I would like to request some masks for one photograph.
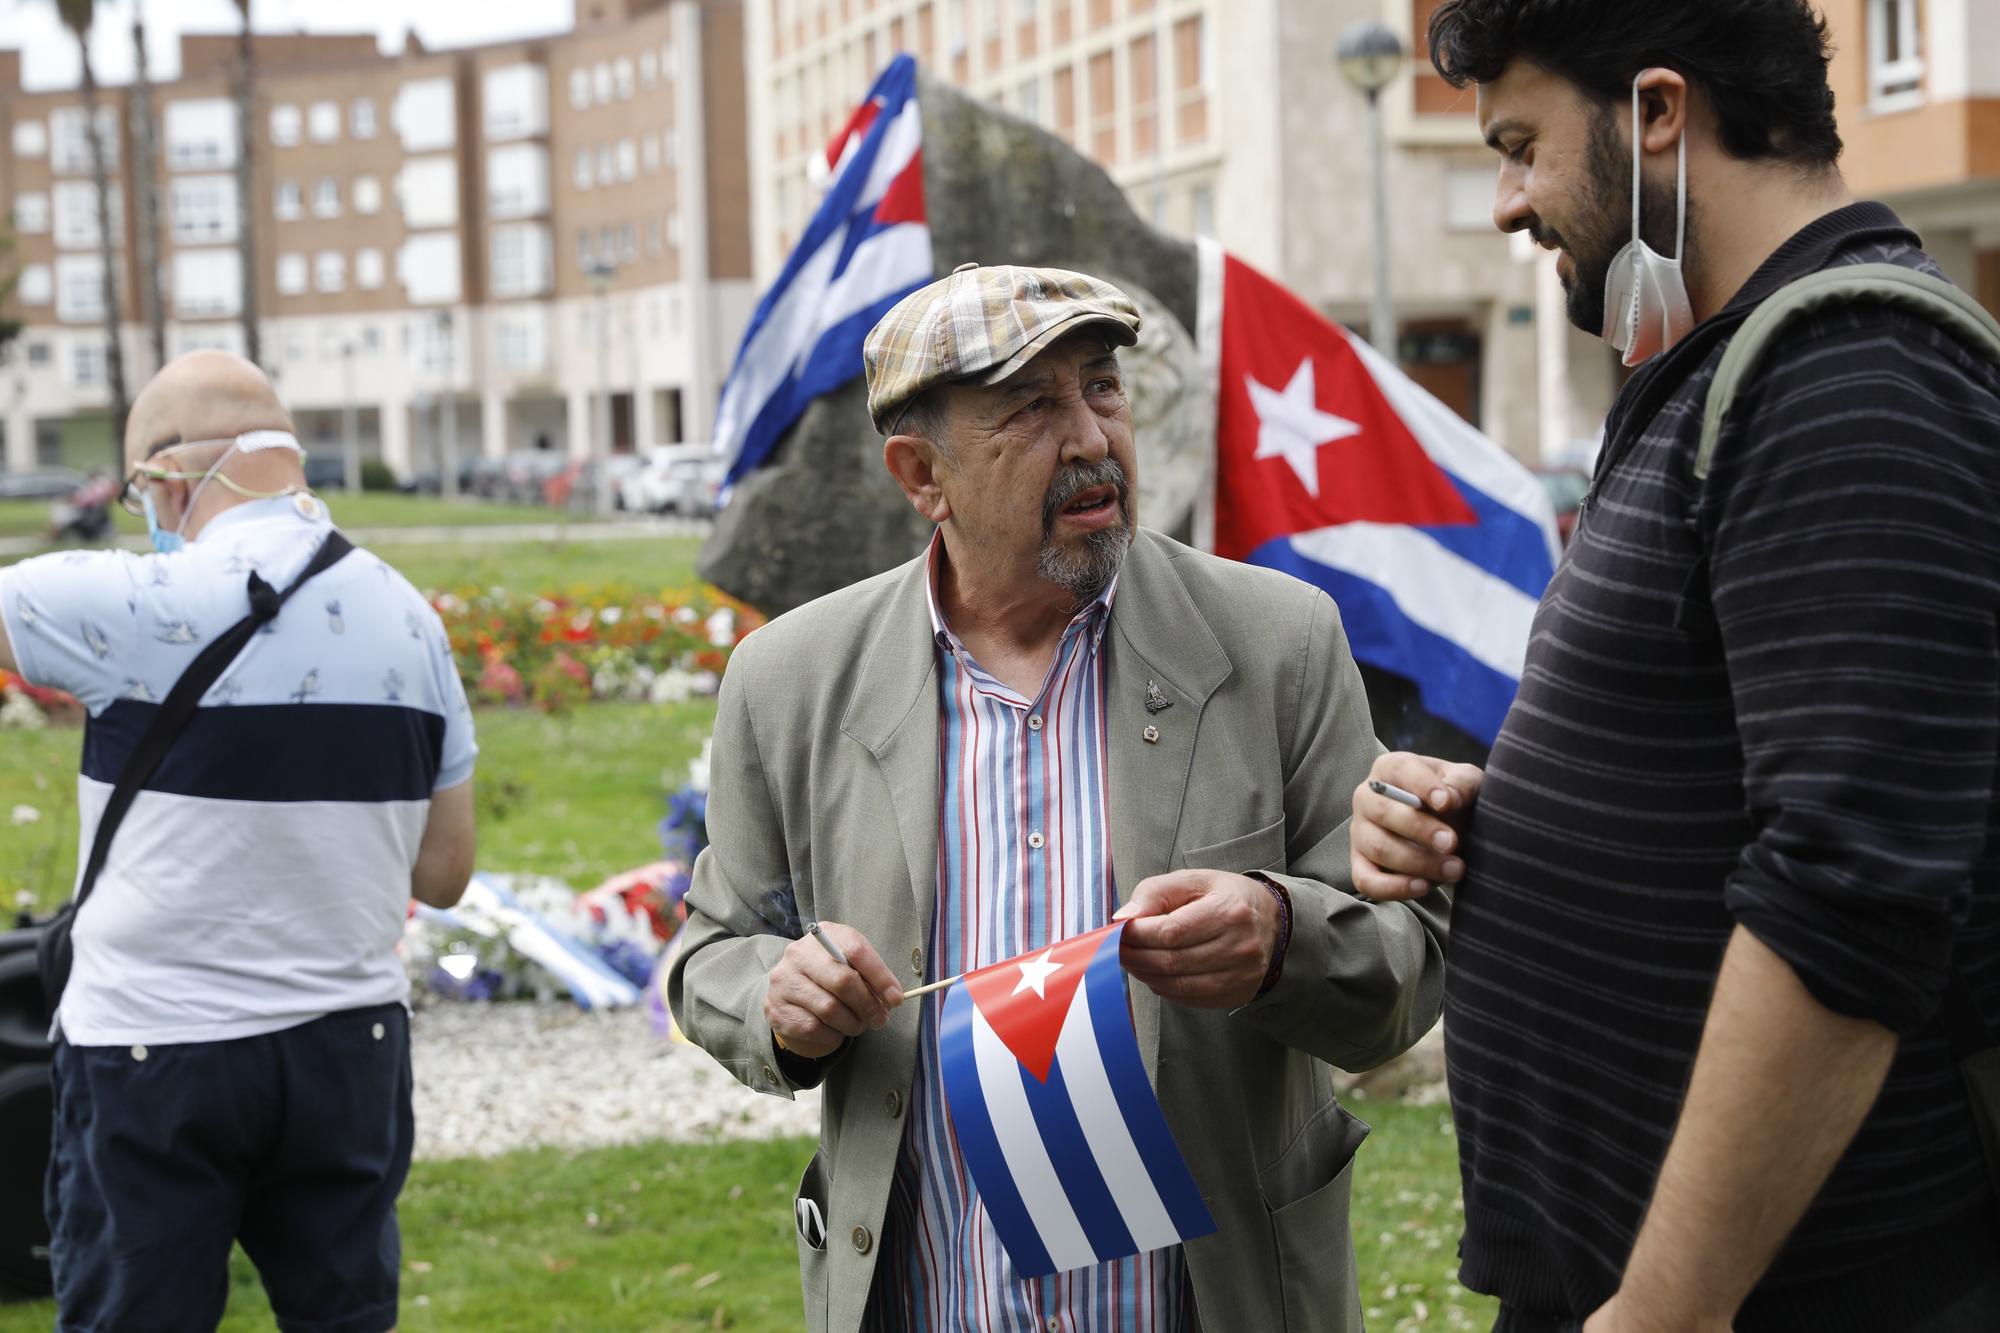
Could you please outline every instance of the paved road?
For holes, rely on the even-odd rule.
[[[713,525],[704,519],[666,517],[602,522],[596,520],[529,524],[396,527],[344,529],[350,538],[362,545],[480,544],[543,541],[569,541],[586,542],[670,538],[704,538]],[[48,549],[39,537],[0,538],[0,557],[27,556]],[[146,550],[146,538],[134,536],[119,543],[133,550]]]

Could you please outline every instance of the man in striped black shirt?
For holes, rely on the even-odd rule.
[[[1358,888],[1378,900],[1420,895],[1432,881],[1459,883],[1447,988],[1448,1053],[1466,1189],[1462,1281],[1501,1300],[1511,1330],[1988,1330],[2000,1327],[2000,1227],[1969,1104],[1939,1017],[1955,969],[1989,1024],[2000,1018],[2000,857],[1994,772],[2000,761],[2000,374],[1947,332],[1881,305],[1824,309],[1795,325],[1740,394],[1706,485],[1692,473],[1706,395],[1725,344],[1748,312],[1793,279],[1839,265],[1881,261],[1938,272],[1889,208],[1851,200],[1839,175],[1824,26],[1805,0],[1718,0],[1699,6],[1644,0],[1445,0],[1429,29],[1434,62],[1456,84],[1477,83],[1481,131],[1503,158],[1495,221],[1556,250],[1574,322],[1608,336],[1639,368],[1613,410],[1591,500],[1537,617],[1519,697],[1485,770],[1386,755],[1374,774],[1425,796],[1421,814],[1358,789],[1352,843]]]

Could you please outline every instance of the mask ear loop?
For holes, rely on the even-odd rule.
[[[1685,260],[1685,230],[1687,206],[1687,134],[1685,124],[1678,143],[1677,188],[1677,220],[1674,262],[1678,264]]]
[[[188,504],[175,530],[175,535],[184,537],[183,530],[197,505],[199,499],[209,482],[217,476],[220,470],[240,448],[242,440],[240,436],[233,440],[229,449],[205,474],[189,498]]]
[[[1632,177],[1632,237],[1634,241],[1643,241],[1641,230],[1641,204],[1642,130],[1639,80],[1643,77],[1644,71],[1635,77],[1632,89],[1632,126],[1633,148]]]
[[[1642,241],[1642,191],[1641,170],[1643,158],[1643,132],[1641,105],[1640,82],[1646,70],[1635,77],[1632,89],[1633,141],[1632,196],[1632,234],[1634,239]],[[1677,209],[1675,246],[1673,261],[1679,263],[1685,259],[1687,136],[1684,128],[1677,145]]]

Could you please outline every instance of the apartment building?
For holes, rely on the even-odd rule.
[[[1955,282],[1976,294],[1988,309],[2000,315],[2000,0],[1821,0],[1840,46],[1831,72],[1844,142],[1843,170],[1857,194],[1886,200],[1923,236],[1925,245]]]
[[[1142,215],[1180,236],[1211,236],[1353,328],[1365,328],[1373,281],[1367,102],[1340,78],[1333,52],[1341,31],[1364,17],[1387,21],[1413,53],[1411,67],[1384,94],[1390,153],[1392,283],[1400,325],[1400,358],[1409,373],[1519,456],[1561,456],[1594,438],[1616,386],[1615,363],[1600,342],[1568,326],[1552,260],[1495,232],[1491,220],[1495,163],[1473,127],[1472,97],[1445,86],[1424,64],[1421,35],[1435,0],[758,0],[747,7],[751,154],[756,273],[771,277],[817,201],[807,164],[842,123],[878,68],[898,51],[911,51],[934,74],[1047,129],[1106,167]],[[939,256],[942,266],[980,256]]]
[[[750,307],[741,6],[734,0],[590,0],[567,35],[468,49],[381,56],[372,37],[257,36],[254,233],[262,360],[298,417],[308,448],[337,449],[351,403],[362,448],[406,475],[437,471],[449,429],[458,459],[538,448],[585,454],[606,422],[614,448],[701,438]],[[79,95],[21,90],[17,62],[0,53],[0,209],[12,214],[18,286],[5,312],[27,326],[0,372],[0,419],[10,469],[61,460],[67,422],[107,406],[94,187]],[[235,36],[185,38],[180,79],[155,88],[160,259],[169,355],[201,347],[241,348],[235,103],[229,91]],[[139,306],[128,89],[106,89],[102,114],[119,184],[113,215],[128,381],[135,389],[154,368]]]

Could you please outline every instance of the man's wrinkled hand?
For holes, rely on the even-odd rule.
[[[1280,928],[1280,911],[1269,888],[1242,875],[1202,869],[1173,872],[1143,880],[1113,918],[1128,921],[1122,938],[1121,959],[1126,971],[1164,998],[1194,1008],[1231,1009],[1254,1000],[1270,967]]]
[[[791,942],[771,972],[763,1009],[770,1028],[785,1050],[808,1059],[820,1059],[837,1051],[845,1040],[887,1025],[889,1010],[903,1002],[902,988],[871,944],[859,932],[838,923],[821,922],[822,929],[841,949],[850,962],[843,966],[810,935]]]
[[[1476,802],[1484,777],[1480,768],[1407,753],[1388,753],[1377,758],[1369,779],[1401,788],[1425,802],[1421,811],[1374,792],[1365,780],[1354,792],[1350,841],[1351,871],[1355,890],[1373,901],[1397,901],[1424,897],[1435,884],[1457,884],[1467,869],[1461,855],[1463,821]]]

